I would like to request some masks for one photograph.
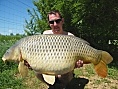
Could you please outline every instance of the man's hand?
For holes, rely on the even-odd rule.
[[[28,69],[33,70],[29,64],[25,59],[24,61],[24,65],[28,67]]]
[[[83,61],[82,60],[78,60],[75,65],[75,68],[78,68],[83,67]]]

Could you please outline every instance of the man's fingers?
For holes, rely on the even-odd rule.
[[[82,67],[83,65],[83,61],[82,60],[78,60],[76,63],[75,67],[78,68]]]

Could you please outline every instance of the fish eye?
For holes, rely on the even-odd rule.
[[[8,52],[7,50],[6,54],[10,53]]]
[[[6,53],[8,54],[10,50],[7,50]]]

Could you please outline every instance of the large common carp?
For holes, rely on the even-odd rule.
[[[22,76],[26,76],[28,68],[24,65],[24,60],[27,61],[34,71],[38,72],[42,74],[47,74],[53,76],[57,75],[61,75],[69,72],[75,69],[75,63],[80,59],[84,61],[82,62],[89,62],[94,64],[95,68],[95,70],[99,76],[104,77],[108,76],[107,75],[107,68],[106,64],[109,64],[113,59],[111,55],[107,52],[106,51],[98,50],[90,46],[88,42],[84,40],[74,36],[62,35],[33,35],[35,36],[30,36],[23,38],[17,42],[7,50],[5,54],[3,55],[2,60],[4,61],[9,60],[7,61],[12,60],[19,61],[19,72],[20,72]]]

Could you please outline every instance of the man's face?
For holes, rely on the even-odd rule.
[[[59,14],[57,13],[55,14],[49,14],[49,24],[51,28],[53,33],[56,34],[62,34],[63,32],[62,26],[63,24],[63,18],[60,18]]]

